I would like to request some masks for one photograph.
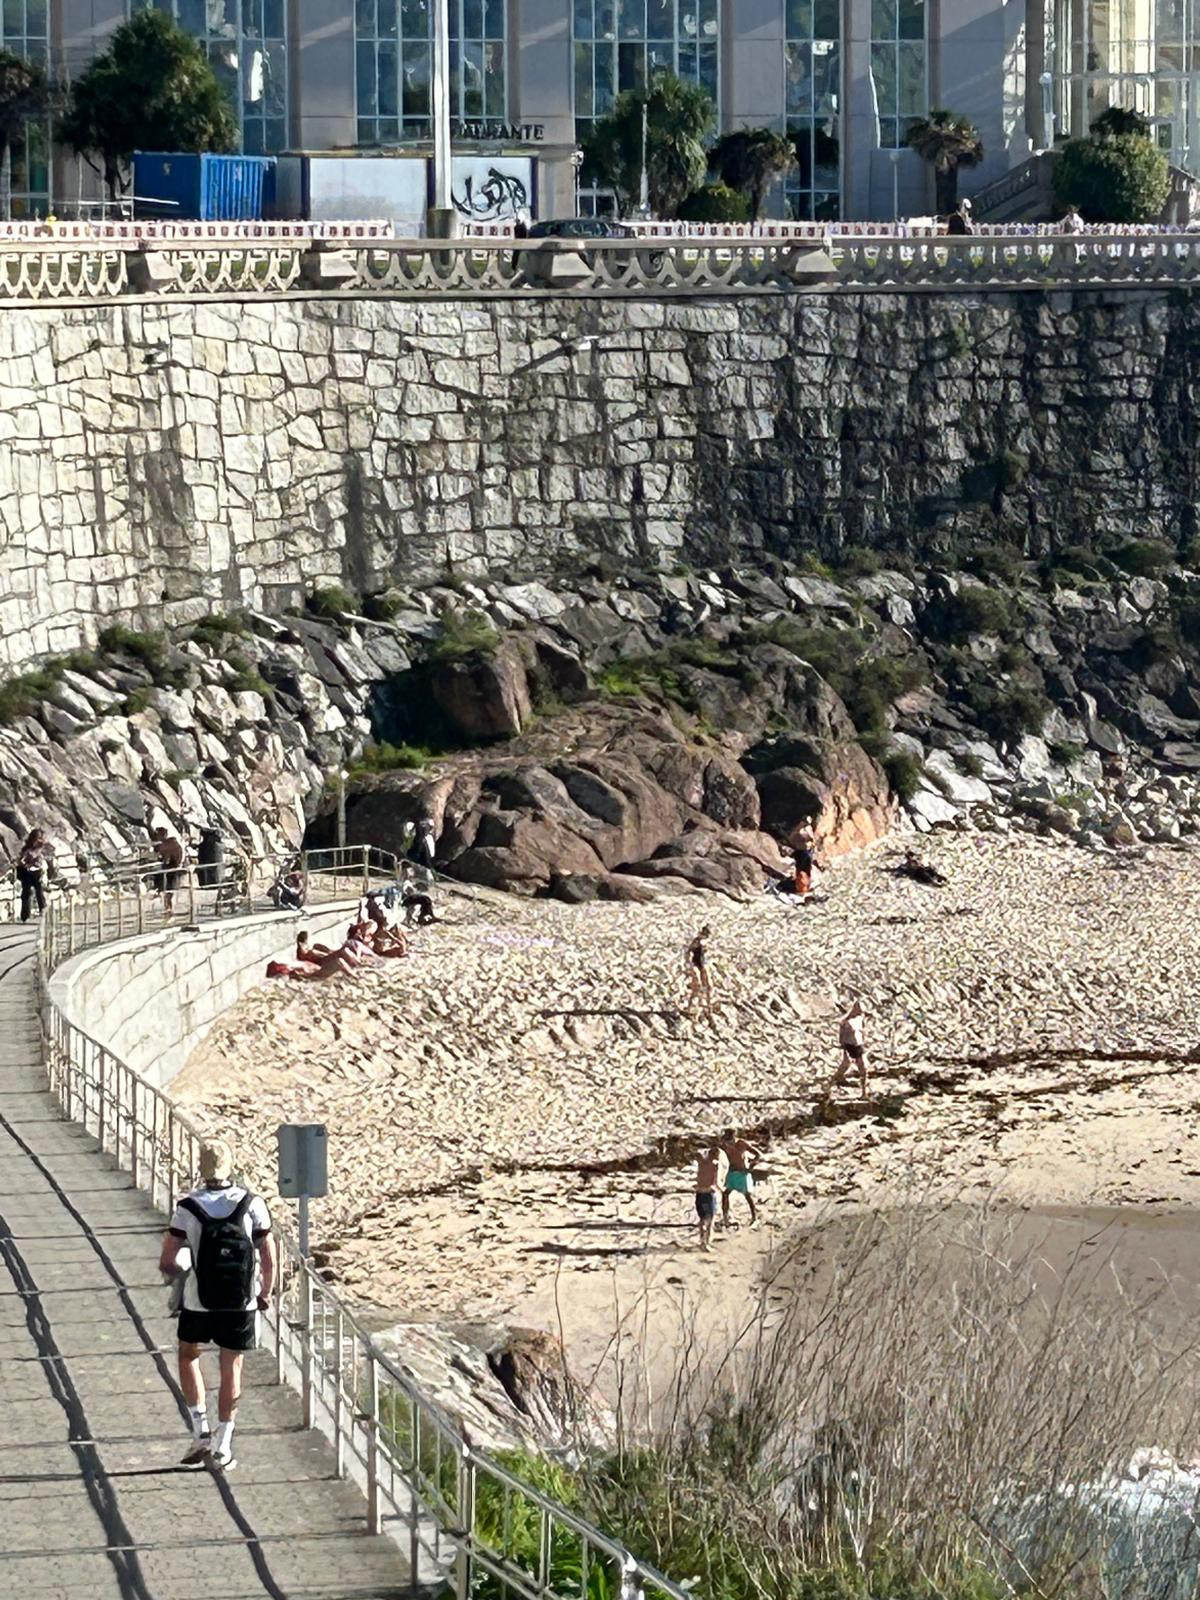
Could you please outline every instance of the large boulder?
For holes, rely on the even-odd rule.
[[[776,741],[755,751],[751,767],[757,783],[763,827],[775,836],[792,839],[802,828],[811,830],[823,855],[836,855],[861,847],[886,834],[894,823],[896,808],[885,773],[857,742],[822,743],[791,739]]]
[[[470,739],[484,740],[510,737],[520,734],[530,721],[532,709],[526,669],[517,647],[505,640],[491,653],[478,652],[460,659],[433,663],[428,672],[428,687],[434,701],[456,730]]]

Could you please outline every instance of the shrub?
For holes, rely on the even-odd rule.
[[[971,549],[965,556],[965,564],[970,571],[983,578],[994,577],[1011,584],[1019,580],[1024,570],[1024,552],[1018,545],[1004,543],[989,543]]]
[[[140,633],[119,625],[113,625],[101,630],[98,640],[103,650],[115,654],[125,654],[140,662],[155,677],[165,669],[167,649],[165,638],[159,633]]]
[[[687,196],[680,205],[675,215],[681,220],[705,224],[742,223],[750,220],[750,202],[746,196],[728,185],[719,182],[706,185]]]
[[[1059,150],[1053,173],[1053,186],[1056,199],[1064,208],[1074,204],[1088,222],[1137,223],[1154,221],[1163,213],[1170,185],[1167,155],[1148,139],[1132,132],[1067,141]]]
[[[220,649],[232,638],[247,636],[249,629],[244,620],[233,616],[211,614],[201,619],[192,627],[191,636],[193,641],[213,649]]]
[[[407,744],[394,745],[386,741],[367,747],[359,758],[354,761],[350,769],[352,775],[376,774],[399,770],[420,770],[434,758],[432,751],[426,747]]]
[[[1048,748],[1052,759],[1057,765],[1068,766],[1081,759],[1085,753],[1084,747],[1077,742],[1061,740],[1050,742]]]
[[[887,711],[897,698],[929,682],[928,666],[922,656],[867,655],[867,641],[861,632],[821,627],[807,628],[796,619],[786,617],[747,631],[741,636],[748,645],[763,642],[775,643],[807,661],[843,701],[859,734],[881,731],[885,726]]]
[[[1011,594],[985,586],[969,586],[948,597],[941,609],[943,628],[948,639],[962,643],[981,635],[1005,635],[1012,631],[1018,621],[1015,600]]]
[[[1122,571],[1135,576],[1152,576],[1175,562],[1175,552],[1163,542],[1151,539],[1132,540],[1110,551],[1109,557]]]
[[[851,545],[843,548],[837,558],[837,569],[840,574],[850,576],[873,576],[881,570],[883,563],[879,554],[870,547]]]
[[[440,614],[441,634],[429,651],[430,659],[439,662],[462,660],[474,655],[491,655],[498,647],[501,637],[484,613],[471,609],[458,609],[447,605]]]
[[[22,717],[34,714],[40,704],[53,698],[53,691],[61,676],[61,666],[51,661],[41,668],[9,679],[0,685],[0,725],[6,725]]]
[[[921,786],[924,770],[921,762],[913,753],[897,748],[885,752],[880,761],[893,793],[903,802],[907,803]]]
[[[387,591],[366,595],[362,608],[362,614],[371,620],[387,622],[392,620],[400,611],[402,604],[399,598]]]
[[[309,614],[325,619],[336,620],[348,613],[356,613],[357,604],[353,596],[345,589],[338,585],[328,585],[316,588],[307,598],[305,604]]]
[[[1042,689],[1026,684],[1014,683],[995,685],[988,683],[975,683],[968,688],[966,698],[980,725],[995,738],[1006,743],[1012,743],[1027,733],[1038,734],[1052,706]]]

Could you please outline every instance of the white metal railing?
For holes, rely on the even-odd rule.
[[[688,1600],[688,1593],[581,1516],[539,1492],[469,1441],[460,1427],[385,1353],[299,1251],[294,1239],[280,1229],[280,1271],[266,1322],[278,1380],[292,1384],[301,1394],[305,1426],[321,1429],[333,1441],[339,1475],[352,1477],[365,1489],[368,1531],[388,1533],[407,1549],[414,1590],[433,1578],[450,1586],[458,1600],[636,1600]],[[39,972],[45,1055],[50,1087],[68,1118],[83,1126],[164,1212],[195,1183],[203,1134],[164,1092],[149,1083],[55,1003],[48,979],[69,955],[165,923],[144,878],[134,875],[108,892],[54,899],[43,918],[39,942]],[[388,853],[358,846],[304,854],[309,905],[332,904],[395,880],[398,862]],[[179,890],[184,925],[218,920],[215,892],[190,882]],[[255,905],[272,863],[259,863],[248,892]],[[475,900],[484,915],[497,903],[487,896]]]
[[[668,296],[794,292],[800,289],[1072,283],[1193,283],[1200,278],[1200,233],[1129,229],[1069,234],[1014,228],[962,237],[842,233],[824,241],[803,237],[651,237],[633,240],[320,240],[314,239],[107,241],[0,240],[0,301],[105,300],[133,294],[202,297],[312,293],[359,297],[478,296],[532,294]]]

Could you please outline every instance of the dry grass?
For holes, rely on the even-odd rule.
[[[1068,1600],[1186,1600],[1199,1580],[1186,1566],[1200,1551],[1186,1535],[1165,1556],[1144,1539],[1131,1540],[1120,1575],[1104,1555],[1122,1521],[1106,1522],[1099,1493],[1071,1489],[1126,1481],[1134,1452],[1148,1445],[1186,1460],[1197,1452],[1200,1345],[1166,1281],[1134,1300],[1100,1247],[1056,1263],[1020,1215],[989,1207],[968,1213],[913,1209],[814,1231],[790,1248],[731,1348],[714,1352],[697,1314],[686,1328],[670,1392],[651,1396],[641,1367],[622,1357],[616,1445],[609,1459],[589,1469],[589,1493],[600,1519],[677,1579],[696,1575],[698,1592],[715,1597],[785,1596],[792,1600],[913,1600],[922,1596],[977,1600],[1019,1594]]]

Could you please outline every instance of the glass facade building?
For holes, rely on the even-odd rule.
[[[926,0],[871,0],[870,69],[878,122],[879,146],[884,149],[904,148],[909,129],[929,112],[929,72]]]
[[[30,121],[25,124],[21,136],[12,143],[11,157],[12,214],[16,218],[43,215],[49,210],[50,190],[50,128],[48,120]],[[3,33],[1,42],[4,50],[49,69],[48,0],[3,0],[2,13]]]
[[[796,149],[797,163],[785,183],[785,198],[789,215],[800,220],[837,218],[840,206],[842,27],[840,0],[786,0],[785,25],[785,119],[787,132]]]
[[[288,89],[286,0],[167,0],[159,5],[203,43],[216,75],[238,113],[243,151],[250,154],[273,153],[285,148],[288,141]]]
[[[1104,110],[1117,106],[1139,110],[1151,122],[1153,137],[1174,163],[1195,172],[1200,161],[1200,0],[1055,0],[1051,35],[1057,84],[1057,132],[1081,137]]]
[[[593,120],[606,115],[618,93],[643,86],[658,72],[669,71],[703,86],[720,108],[721,0],[574,0],[572,22],[574,115],[577,140],[583,140]]]
[[[430,0],[355,0],[355,88],[358,144],[363,147],[386,146],[430,138],[433,15]],[[507,40],[505,0],[449,0],[448,15],[452,115],[469,121],[506,119],[508,111],[506,46]]]

